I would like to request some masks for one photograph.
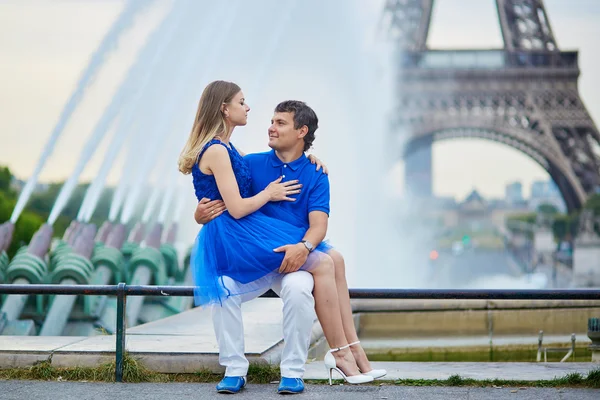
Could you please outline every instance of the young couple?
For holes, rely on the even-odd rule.
[[[324,359],[331,380],[333,370],[338,371],[346,382],[356,384],[369,382],[385,375],[386,370],[373,370],[358,340],[353,320],[342,255],[323,241],[327,229],[329,210],[329,181],[318,160],[303,153],[312,146],[319,120],[312,109],[301,101],[285,101],[277,105],[268,131],[270,152],[245,155],[230,142],[235,127],[246,125],[249,107],[239,86],[231,82],[215,81],[208,85],[202,94],[190,136],[179,158],[179,170],[185,174],[192,173],[195,192],[199,202],[195,215],[196,222],[204,224],[198,235],[192,252],[191,267],[194,273],[196,305],[212,305],[213,321],[219,347],[219,363],[226,367],[225,378],[216,386],[219,393],[237,393],[245,386],[248,362],[244,355],[244,339],[242,322],[241,303],[272,289],[283,299],[283,327],[284,345],[281,361],[281,380],[278,393],[301,393],[304,389],[303,376],[315,310],[330,348]]]

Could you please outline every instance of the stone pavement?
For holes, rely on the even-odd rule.
[[[325,385],[307,385],[306,392],[293,398],[303,398],[333,400],[360,399],[427,399],[438,400],[471,399],[484,400],[501,399],[536,400],[542,399],[553,400],[597,400],[600,396],[600,390],[592,389],[548,388],[520,388],[516,387],[486,388],[456,387],[415,387],[384,385],[379,386]],[[43,400],[89,400],[112,399],[143,400],[230,398],[225,395],[220,395],[215,392],[215,384],[175,383],[154,384],[150,383],[134,384],[64,382],[16,381],[0,381],[0,398],[4,400],[26,400],[30,399]],[[234,396],[235,399],[282,399],[276,392],[277,384],[264,385],[250,385],[241,393]]]
[[[585,378],[590,371],[600,368],[600,363],[581,363],[569,362],[565,363],[555,362],[549,363],[501,362],[378,362],[372,362],[373,369],[382,368],[388,370],[388,375],[381,380],[416,379],[428,379],[445,380],[454,375],[458,375],[464,378],[479,380],[491,380],[495,379],[508,380],[523,380],[527,381],[544,380],[550,380],[563,377],[571,373],[579,373]],[[327,372],[322,361],[307,363],[304,379],[318,379],[323,380],[328,378]]]

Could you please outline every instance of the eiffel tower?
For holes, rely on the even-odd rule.
[[[401,148],[406,162],[405,179],[407,190],[418,196],[432,196],[431,148],[433,141],[459,137],[482,138],[506,144],[528,155],[546,170],[559,188],[569,211],[580,209],[588,197],[600,189],[600,134],[579,96],[577,84],[579,73],[577,52],[559,50],[542,0],[495,0],[504,44],[502,49],[480,50],[429,50],[426,45],[434,0],[387,0],[382,19],[384,31],[397,47],[397,102],[392,123],[393,137]]]

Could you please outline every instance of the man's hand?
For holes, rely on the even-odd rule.
[[[273,250],[276,252],[286,252],[282,263],[279,269],[279,273],[289,273],[297,271],[306,261],[309,254],[308,249],[301,243],[290,245],[284,245]]]
[[[206,224],[215,218],[221,215],[226,209],[224,202],[221,200],[211,200],[206,198],[202,198],[198,204],[194,214],[194,218],[198,224]]]

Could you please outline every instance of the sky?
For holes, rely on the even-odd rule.
[[[0,164],[8,165],[17,177],[25,180],[31,173],[48,137],[89,58],[123,7],[123,0],[0,0]],[[518,179],[524,183],[524,191],[527,196],[531,182],[538,179],[548,179],[548,174],[529,158],[513,149],[491,142],[461,139],[434,143],[434,191],[436,195],[463,198],[474,188],[487,197],[503,197],[505,184]],[[99,110],[106,106],[121,77],[133,61],[137,50],[160,18],[167,2],[159,0],[158,5],[147,12],[142,23],[138,24],[119,44],[118,52],[107,61],[90,90],[42,173],[41,180],[46,182],[65,179],[71,172]],[[600,51],[597,39],[600,35],[600,0],[545,0],[546,8],[559,47],[564,50],[578,50],[581,72],[579,83],[581,97],[595,121],[600,121],[600,74],[593,74],[600,68]],[[500,48],[502,43],[493,0],[436,0],[428,42],[429,48]],[[400,193],[402,185],[402,163],[398,162],[390,173],[391,180]],[[90,161],[90,167],[83,172],[82,179],[92,179],[101,159],[99,150]],[[371,15],[376,15],[381,8],[382,0],[358,0],[365,2],[360,6]],[[261,114],[261,122],[252,122],[246,129],[262,135],[266,129],[268,112]],[[270,90],[271,98],[286,98],[297,92],[280,87]],[[320,31],[306,32],[316,36],[331,34],[325,24]],[[260,145],[249,145],[248,151],[258,151],[264,149],[261,135]],[[116,183],[120,175],[113,171],[108,182]],[[313,96],[318,97],[319,88],[315,86]],[[307,29],[304,23],[294,29]],[[318,68],[319,58],[312,61]],[[318,142],[314,152],[319,155]],[[326,156],[333,153],[322,150]]]

